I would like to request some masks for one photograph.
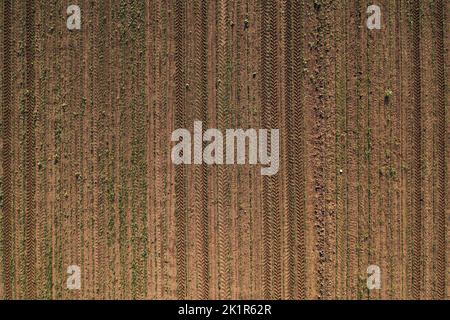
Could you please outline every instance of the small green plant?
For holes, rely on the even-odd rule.
[[[388,89],[386,89],[384,93],[384,100],[385,104],[388,104],[391,97],[393,93],[392,90]]]

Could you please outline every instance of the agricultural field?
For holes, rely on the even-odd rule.
[[[450,207],[449,24],[450,0],[279,0],[149,1],[121,0],[68,0],[24,1],[0,0],[1,39],[0,136],[0,299],[450,299]],[[182,127],[192,132],[196,121],[202,121],[203,129],[279,129],[279,170],[273,175],[261,175],[261,164],[173,164],[171,132]],[[367,8],[373,4],[381,7],[381,29],[367,28]],[[68,5],[79,5],[82,29],[67,29]],[[80,288],[67,285],[71,266],[79,266]],[[380,283],[368,287],[369,269],[378,271]]]

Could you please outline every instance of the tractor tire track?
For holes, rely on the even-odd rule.
[[[263,221],[264,255],[265,264],[264,277],[264,299],[281,299],[281,219],[279,205],[279,180],[277,175],[270,177],[264,177],[263,202],[264,200]],[[262,3],[261,18],[263,22],[261,38],[262,86],[262,124],[265,129],[279,128],[278,119],[277,66],[278,49],[277,46],[277,28],[276,23],[277,11],[276,4],[271,1],[265,1]],[[271,138],[268,137],[268,151],[275,147],[271,145]]]
[[[263,215],[262,220],[263,260],[263,271],[262,292],[264,299],[271,299],[273,291],[272,280],[272,234],[271,226],[273,226],[273,219],[271,210],[270,191],[271,184],[269,182],[269,178],[263,177],[262,203],[263,207],[262,214]],[[268,1],[262,2],[261,15],[261,28],[263,29],[261,33],[261,67],[262,81],[261,98],[262,112],[261,121],[263,127],[269,127],[270,123],[270,115],[269,111],[271,107],[270,101],[268,101],[268,86],[272,85],[272,94],[274,86],[273,79],[267,79],[267,77],[274,74],[269,74],[268,66],[267,65],[273,52],[269,52],[268,41],[267,37],[270,32],[266,32],[268,28],[273,27],[272,16],[273,12],[269,12],[267,5]]]
[[[218,186],[217,190],[218,206],[218,226],[219,230],[218,241],[218,264],[219,286],[219,299],[231,299],[231,271],[230,258],[231,252],[230,227],[231,227],[229,219],[231,213],[230,202],[230,177],[229,172],[224,165],[219,165],[217,172]],[[220,129],[225,129],[229,124],[229,115],[227,110],[229,107],[229,85],[230,77],[228,67],[229,51],[227,37],[227,23],[228,11],[227,0],[221,0],[218,4],[217,12],[218,16],[217,29],[218,27],[217,50],[218,71],[217,96],[217,124]]]
[[[414,299],[420,299],[422,288],[422,230],[423,226],[422,209],[422,113],[421,95],[422,97],[421,86],[422,82],[421,77],[421,50],[420,33],[421,29],[420,18],[420,1],[413,1],[411,6],[412,22],[412,50],[411,63],[413,67],[412,82],[412,93],[413,105],[412,124],[413,128],[412,139],[413,146],[412,155],[413,184],[412,189],[412,247],[412,295]]]
[[[26,7],[26,41],[25,45],[26,67],[26,113],[25,117],[26,125],[26,187],[26,274],[26,286],[27,284],[26,295],[27,299],[34,299],[36,295],[35,271],[36,251],[36,222],[35,183],[36,179],[35,164],[35,120],[34,116],[35,106],[35,73],[34,69],[35,51],[35,5],[34,1],[28,1]]]
[[[295,199],[295,208],[294,212],[295,226],[295,235],[296,239],[295,248],[296,260],[295,264],[296,294],[294,295],[295,299],[306,299],[306,253],[305,216],[306,212],[305,201],[305,172],[304,168],[305,160],[305,131],[303,99],[303,83],[302,76],[304,75],[302,71],[303,61],[303,39],[302,35],[303,29],[303,1],[294,1],[292,8],[292,49],[293,53],[292,60],[293,65],[292,82],[292,87],[293,115],[290,120],[293,131],[293,152],[296,160],[292,159],[294,172],[293,181],[295,181],[295,187],[294,191]]]
[[[434,196],[434,190],[437,190],[437,180],[439,168],[434,166],[438,161],[438,146],[437,141],[438,133],[436,113],[437,111],[437,94],[428,95],[427,92],[437,92],[435,63],[433,58],[435,50],[435,39],[433,31],[436,29],[433,22],[434,14],[433,10],[434,6],[430,4],[421,6],[421,87],[422,95],[421,99],[422,119],[422,162],[422,249],[423,279],[421,297],[427,299],[433,296],[434,285],[432,285],[436,277],[434,260],[427,257],[434,257],[437,250],[437,225],[435,225],[437,209],[437,194]]]
[[[393,183],[393,193],[394,197],[393,206],[393,212],[396,216],[393,219],[393,240],[395,251],[393,258],[394,269],[391,277],[394,279],[402,279],[394,283],[392,290],[393,294],[392,298],[397,299],[403,296],[405,282],[402,277],[403,267],[403,252],[402,225],[404,217],[404,202],[403,204],[404,184],[405,180],[402,168],[402,159],[404,152],[404,145],[402,144],[404,133],[403,125],[404,111],[401,107],[403,102],[402,61],[403,44],[401,35],[402,33],[402,16],[401,3],[398,1],[392,9],[393,13],[393,39],[394,45],[392,49],[394,58],[394,66],[395,80],[393,84],[396,95],[394,102],[395,106],[393,113],[393,132],[392,132],[394,155],[392,161],[395,165],[394,169],[397,173],[397,177]]]
[[[297,199],[295,175],[295,160],[296,158],[294,154],[295,140],[294,136],[295,130],[293,127],[294,110],[292,100],[292,75],[293,71],[292,64],[292,5],[290,1],[283,1],[284,20],[283,24],[285,60],[285,64],[283,67],[285,71],[284,77],[285,91],[285,107],[286,109],[284,123],[287,128],[287,143],[286,152],[288,156],[282,160],[287,160],[287,181],[286,185],[287,201],[287,211],[286,215],[287,221],[285,224],[286,228],[286,251],[282,250],[287,254],[286,260],[287,268],[287,282],[286,295],[289,300],[294,299],[295,295],[296,282],[295,275],[295,226],[295,204]]]
[[[303,94],[302,81],[303,74],[302,69],[303,60],[302,45],[302,17],[303,3],[299,1],[285,1],[285,22],[286,28],[285,32],[286,70],[285,76],[286,94],[286,121],[288,132],[288,144],[287,148],[288,158],[288,223],[287,237],[288,241],[288,284],[287,295],[289,299],[306,299],[306,283],[305,278],[306,274],[305,239],[305,204],[304,200],[305,192],[304,169],[304,116],[302,98]]]
[[[175,168],[175,197],[176,241],[176,271],[177,290],[176,294],[178,299],[185,299],[187,295],[187,267],[186,244],[186,228],[187,218],[186,201],[185,174],[183,165],[177,165]],[[175,3],[174,18],[175,48],[175,115],[174,124],[175,128],[184,128],[185,98],[185,76],[184,72],[185,60],[185,24],[186,4],[180,0]]]
[[[11,231],[12,227],[12,181],[11,162],[12,140],[12,125],[11,121],[12,113],[12,83],[11,85],[12,71],[11,67],[12,61],[11,51],[12,41],[12,5],[11,0],[5,0],[3,3],[3,51],[2,74],[2,116],[3,128],[2,137],[3,141],[2,156],[2,168],[3,172],[2,189],[3,196],[2,213],[2,225],[3,255],[2,259],[3,271],[3,299],[12,299],[11,277],[12,239]]]
[[[436,71],[437,100],[436,111],[438,137],[436,137],[437,155],[437,181],[436,186],[437,206],[436,219],[437,247],[435,260],[436,264],[435,272],[436,276],[435,293],[435,298],[440,299],[445,299],[446,295],[446,209],[447,201],[446,196],[447,188],[446,181],[447,177],[446,168],[446,139],[447,135],[446,102],[446,79],[445,74],[446,66],[445,62],[444,37],[444,28],[445,24],[444,13],[445,6],[442,0],[435,1],[434,16],[434,20],[436,24]]]
[[[249,208],[249,220],[250,256],[250,270],[251,292],[250,296],[253,300],[259,297],[264,297],[264,268],[265,264],[270,262],[264,262],[263,224],[264,215],[262,213],[264,199],[263,201],[262,197],[263,179],[260,173],[260,168],[252,167],[249,173],[249,199],[250,203]],[[261,106],[261,88],[259,75],[261,74],[261,41],[254,41],[254,34],[260,34],[262,29],[261,12],[261,8],[260,1],[255,0],[251,0],[246,3],[245,7],[244,29],[247,33],[246,37],[247,51],[247,74],[249,78],[249,83],[247,87],[247,95],[246,99],[248,102],[247,106],[251,114],[248,120],[251,127],[262,127],[261,122],[261,114],[260,107],[256,108],[253,105]]]
[[[197,281],[198,287],[197,298],[202,300],[209,299],[209,258],[208,213],[208,170],[205,164],[195,165],[194,172],[196,191],[195,196],[196,232],[197,240],[196,244],[197,266]],[[207,2],[200,0],[195,2],[194,6],[195,14],[195,33],[196,41],[195,52],[197,57],[195,62],[196,90],[198,97],[195,101],[194,111],[195,113],[195,120],[199,120],[203,122],[203,126],[206,126],[208,117],[207,68],[207,37],[208,29]],[[203,141],[196,141],[200,146]]]
[[[102,93],[98,86],[101,86],[100,63],[96,61],[100,60],[102,48],[101,49],[102,38],[99,34],[101,28],[99,18],[99,8],[95,8],[95,14],[94,19],[98,20],[93,22],[94,30],[91,37],[93,52],[92,62],[93,74],[92,89],[93,93],[92,100],[93,100],[92,109],[92,144],[93,162],[92,166],[93,192],[93,204],[94,226],[94,241],[93,256],[94,285],[96,289],[94,292],[94,296],[102,283],[100,279],[103,273],[101,269],[101,252],[102,248],[100,238],[101,231],[102,226],[100,222],[100,211],[101,193],[99,189],[99,127],[98,120],[101,97]]]

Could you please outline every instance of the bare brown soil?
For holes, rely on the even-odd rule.
[[[0,218],[0,299],[417,299],[448,299],[450,295],[450,192],[450,125],[448,109],[449,63],[448,1],[378,1],[382,15],[382,30],[369,30],[366,25],[368,1],[286,1],[227,0],[209,1],[80,1],[83,29],[70,31],[66,28],[66,2],[57,1],[0,1],[1,37]],[[275,176],[261,176],[260,165],[174,165],[171,161],[171,132],[178,128],[193,130],[194,120],[201,120],[204,128],[280,128],[280,170]],[[71,265],[81,266],[81,290],[66,289],[67,269]],[[368,265],[381,267],[381,289],[369,290],[366,284]]]

